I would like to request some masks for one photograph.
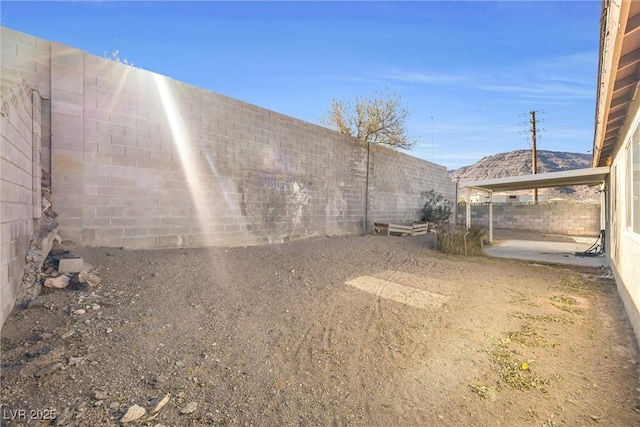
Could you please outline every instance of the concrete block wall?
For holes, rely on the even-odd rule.
[[[554,234],[582,236],[598,236],[600,229],[600,205],[575,203],[559,203],[555,204],[518,205],[514,204],[493,204],[494,227],[499,228],[517,229],[535,231]],[[471,223],[488,228],[489,224],[489,205],[471,205]],[[466,206],[461,206],[458,210],[458,221],[461,225],[466,223]]]
[[[85,167],[84,156],[83,86],[83,52],[55,43],[50,43],[51,57],[50,65],[51,79],[50,96],[51,124],[50,134],[51,142],[50,153],[51,175],[51,203],[58,215],[57,220],[66,239],[80,243],[83,224],[82,214],[84,205],[83,195],[84,171]]]
[[[41,115],[39,94],[28,85],[24,79],[18,82],[3,79],[0,96],[0,246],[0,326],[11,311],[22,278],[26,254],[34,227],[34,218],[40,217],[40,125]]]
[[[62,238],[86,245],[139,248],[275,243],[313,235],[354,234],[362,232],[365,207],[368,147],[360,142],[324,128],[148,72],[3,28],[2,44],[11,54],[3,66],[9,77],[22,76],[46,98],[45,107],[50,107],[50,144],[44,146],[45,163],[50,165],[53,206]],[[414,220],[420,207],[419,193],[436,186],[449,195],[454,187],[444,168],[376,145],[370,152],[369,197],[369,220]]]
[[[119,246],[130,248],[226,245],[243,245],[281,242],[297,237],[360,232],[363,214],[365,165],[362,145],[326,129],[158,75],[85,54],[83,121],[84,193],[81,225],[64,236],[88,245]]]
[[[448,200],[455,204],[456,198],[456,185],[449,178],[446,167],[430,162],[407,156],[400,152],[385,147],[373,145],[371,149],[370,174],[370,201],[369,216],[370,222],[391,221],[403,222],[421,220],[422,216],[422,208],[425,202],[424,193],[429,190],[433,189],[444,196]]]

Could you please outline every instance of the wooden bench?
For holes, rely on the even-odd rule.
[[[413,229],[412,236],[422,235],[427,233],[428,231],[428,223],[424,222],[425,223],[414,223],[413,225]]]
[[[402,224],[395,224],[388,222],[390,223],[374,223],[374,230],[376,234],[392,235],[409,236],[415,236],[419,235],[426,234],[428,230],[428,223],[415,223],[410,225]]]

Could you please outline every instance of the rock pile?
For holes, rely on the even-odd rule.
[[[42,213],[41,217],[37,219],[34,225],[34,232],[29,245],[25,258],[25,264],[23,278],[16,299],[16,306],[24,306],[32,299],[40,294],[43,275],[43,265],[55,242],[61,242],[58,232],[58,225],[55,221],[57,214],[51,209],[50,192],[48,188],[43,188],[41,205],[42,209]]]
[[[100,277],[92,270],[92,266],[84,262],[81,256],[75,253],[70,249],[62,245],[62,241],[58,233],[58,225],[55,220],[57,216],[50,202],[51,196],[46,173],[43,169],[43,184],[41,192],[42,198],[41,202],[42,214],[35,222],[33,235],[30,241],[30,245],[26,253],[24,273],[20,288],[16,300],[16,308],[28,308],[37,303],[42,286],[53,289],[63,289],[69,287],[74,290],[81,290],[98,285],[101,281]]]

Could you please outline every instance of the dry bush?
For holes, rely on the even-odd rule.
[[[484,230],[480,227],[472,226],[467,230],[440,230],[437,235],[436,250],[444,253],[453,255],[476,256],[483,256],[483,240]]]

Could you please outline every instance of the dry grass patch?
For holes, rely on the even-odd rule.
[[[534,315],[527,313],[517,311],[510,314],[510,317],[516,318],[528,321],[532,321],[546,323],[568,323],[573,324],[574,320],[567,316],[562,314],[560,315],[552,315],[548,314],[544,315]]]
[[[510,349],[511,340],[507,338],[498,339],[489,337],[489,342],[486,351],[491,361],[494,365],[494,369],[505,383],[510,387],[518,390],[525,391],[533,389],[546,394],[545,386],[549,385],[550,381],[537,376],[533,372],[534,360],[525,360],[521,361],[516,358],[517,354]]]

